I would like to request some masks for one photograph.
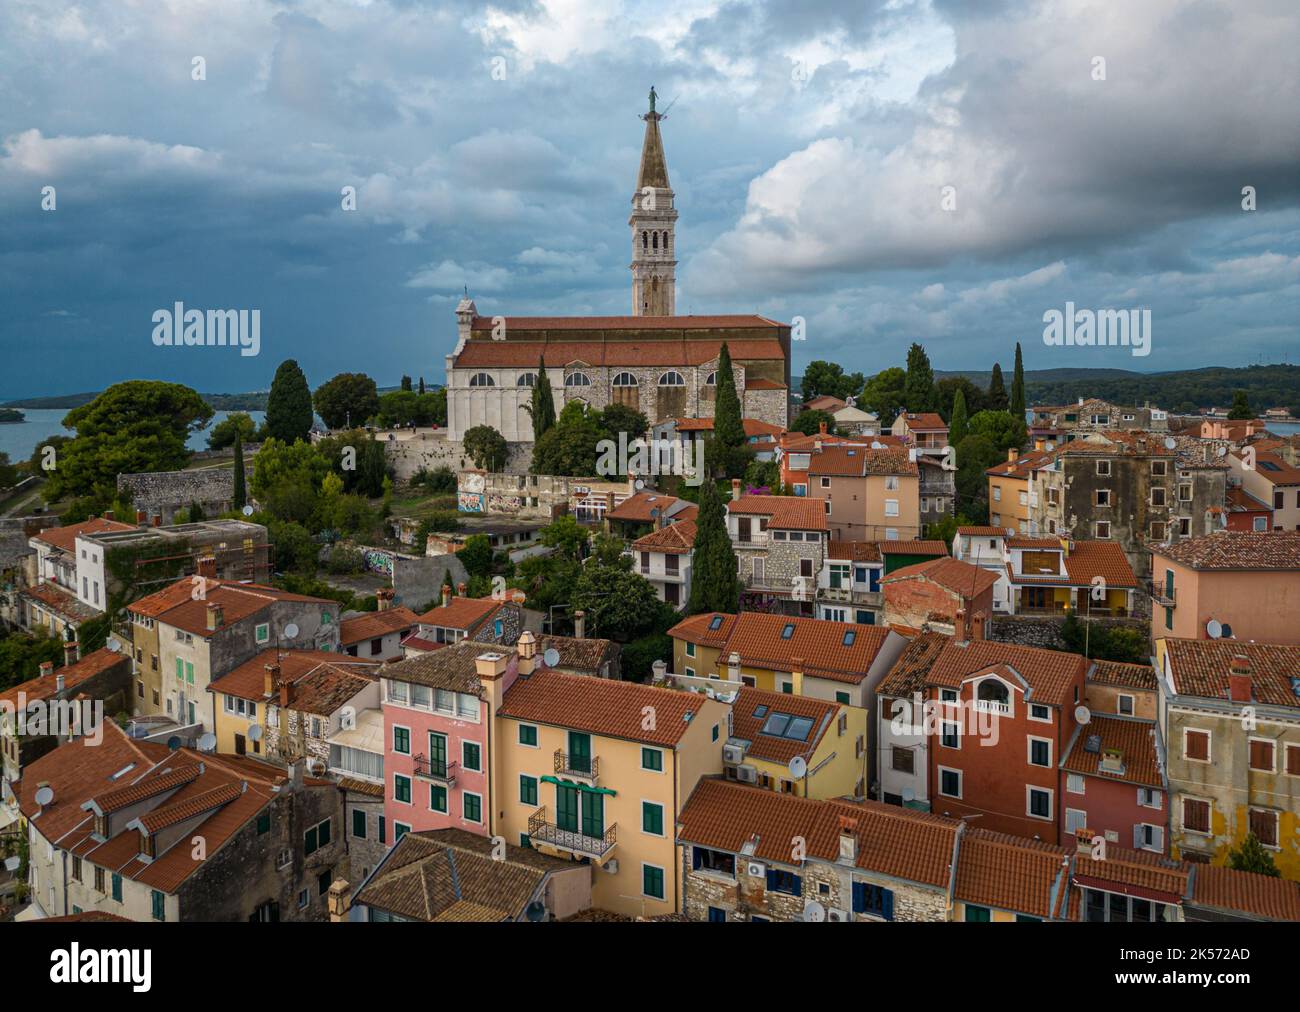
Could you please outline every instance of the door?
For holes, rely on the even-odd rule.
[[[447,740],[445,735],[430,732],[429,737],[429,750],[430,768],[433,774],[445,777],[447,769]]]
[[[751,519],[748,517],[740,517],[738,520],[738,540],[741,542],[747,542],[751,541]]]
[[[603,794],[591,792],[582,792],[582,835],[598,839],[602,838],[604,833],[603,820]]]
[[[591,754],[590,735],[570,731],[569,736],[569,769],[575,772],[589,773],[591,769]]]
[[[763,585],[765,581],[765,559],[761,557],[755,557],[753,560],[753,580],[755,585]]]
[[[245,736],[242,734],[236,734],[234,737],[235,754],[241,756],[246,754]]]
[[[556,794],[557,824],[559,829],[575,833],[578,829],[578,791],[576,787],[563,785],[556,785]]]
[[[675,607],[679,605],[680,601],[680,586],[675,583],[667,583],[664,585],[665,599],[667,603]]]

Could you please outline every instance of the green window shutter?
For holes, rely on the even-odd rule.
[[[395,843],[399,842],[404,835],[410,830],[410,826],[400,823],[394,823],[394,841]]]
[[[165,897],[163,893],[157,890],[151,891],[152,915],[155,920],[165,920]]]
[[[430,809],[437,812],[446,813],[447,809],[447,791],[444,786],[436,785],[430,785]]]
[[[387,840],[386,816],[380,815],[378,820],[379,830],[379,842],[382,844],[386,844]]]
[[[365,839],[367,834],[366,814],[363,810],[355,809],[353,812],[353,820],[352,835],[358,839]]]
[[[332,820],[328,819],[319,824],[319,830],[318,839],[320,848],[327,846],[331,841]]]
[[[176,678],[183,680],[184,676],[184,663],[182,659],[178,657],[176,660]]]
[[[520,801],[525,804],[536,805],[538,796],[537,791],[538,783],[535,777],[524,775],[520,775]]]
[[[556,784],[557,825],[560,829],[573,832],[578,831],[578,792],[576,787],[560,785]]]
[[[533,746],[537,746],[537,727],[530,725],[519,725],[519,743],[524,745]]]
[[[835,695],[836,702],[841,704],[850,705],[850,695],[846,692],[839,692],[837,691]]]
[[[663,835],[663,805],[648,802],[642,802],[642,827],[644,832],[659,835]]]
[[[463,793],[463,812],[464,818],[470,821],[477,822],[481,822],[481,798],[476,795],[467,793]]]
[[[409,729],[400,727],[394,727],[393,731],[394,739],[394,751],[403,754],[410,754],[410,734]]]
[[[304,855],[309,856],[317,850],[317,830],[315,826],[306,831],[304,835]]]
[[[122,876],[115,872],[112,876],[112,897],[116,902],[121,902],[122,898]]]
[[[604,836],[603,816],[604,795],[585,791],[581,793],[582,803],[582,834],[596,839]]]
[[[185,667],[187,684],[192,685],[194,684],[194,667],[192,662],[186,662]]]
[[[257,821],[257,834],[262,835],[269,831],[271,820],[270,811],[259,814]]]
[[[476,771],[481,770],[481,750],[478,744],[470,742],[463,742],[463,753],[462,758],[466,769]]]
[[[394,799],[400,802],[409,803],[411,799],[410,789],[411,783],[409,778],[399,774],[395,776],[394,785]]]
[[[662,758],[662,752],[657,749],[642,747],[642,768],[647,770],[656,771],[662,771],[663,767]]]
[[[643,864],[643,893],[648,896],[659,899],[664,899],[664,873],[662,869]]]

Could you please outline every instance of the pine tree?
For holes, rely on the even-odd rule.
[[[418,382],[418,391],[420,395],[424,395],[426,392],[424,377],[420,376]]]
[[[297,440],[307,440],[314,419],[311,393],[305,376],[296,361],[290,359],[281,363],[276,372],[268,395],[265,424],[267,434],[290,445]]]
[[[1015,360],[1010,401],[1010,412],[1018,418],[1024,419],[1026,411],[1024,373],[1021,345],[1017,341],[1015,352]]]
[[[1261,842],[1254,833],[1249,833],[1239,848],[1229,852],[1229,867],[1238,871],[1251,872],[1272,877],[1280,877],[1280,873],[1275,864],[1271,855],[1263,846]]]
[[[923,346],[918,343],[913,343],[908,351],[906,377],[903,390],[904,407],[910,412],[927,412],[933,410],[935,405],[935,393],[933,369]]]
[[[715,382],[715,404],[713,438],[728,449],[743,446],[745,442],[742,411],[735,385],[734,372],[728,346],[724,341],[720,350]]]
[[[692,560],[692,585],[687,610],[689,614],[712,612],[734,613],[738,610],[740,586],[737,577],[737,561],[727,532],[725,506],[715,484],[707,479],[700,490],[697,527]]]
[[[990,411],[1008,411],[1009,402],[1004,383],[1002,371],[999,363],[994,363],[988,393],[988,405]]]
[[[412,390],[412,379],[407,375],[402,375],[400,382],[400,389],[408,392]]]
[[[968,417],[964,391],[958,387],[954,395],[953,404],[949,426],[948,444],[956,447],[967,434]]]
[[[539,367],[536,382],[532,392],[530,410],[533,426],[533,434],[534,442],[540,440],[543,435],[555,425],[556,417],[552,390],[546,373],[544,357],[539,358]]]
[[[1243,390],[1236,390],[1234,394],[1231,408],[1227,416],[1229,420],[1249,420],[1253,418],[1253,414],[1247,392]]]
[[[232,501],[234,510],[242,510],[247,503],[246,479],[242,440],[241,434],[236,433],[234,445],[233,482],[233,494]]]

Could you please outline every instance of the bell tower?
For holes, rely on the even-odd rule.
[[[657,94],[652,86],[649,96],[649,112],[641,117],[645,122],[645,132],[636,189],[632,198],[632,212],[629,220],[632,236],[632,260],[633,316],[675,316],[675,279],[676,255],[674,194],[670,185],[659,125],[666,115],[656,112]]]

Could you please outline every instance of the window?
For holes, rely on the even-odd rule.
[[[1274,849],[1278,848],[1278,830],[1279,820],[1277,811],[1251,808],[1249,812],[1249,824],[1250,832],[1254,834],[1263,846]]]
[[[535,387],[537,380],[537,374],[529,372],[520,375],[517,379],[517,386],[522,387]]]
[[[940,767],[940,791],[942,795],[959,799],[962,797],[962,771]]]
[[[394,774],[394,800],[401,803],[411,804],[411,781],[410,777],[400,774]]]
[[[531,805],[538,805],[538,782],[535,777],[524,775],[520,775],[520,780],[519,799],[521,803]]]
[[[624,371],[617,374],[612,381],[612,386],[620,388],[633,388],[639,385],[637,379],[632,373]]]
[[[122,900],[122,879],[121,875],[117,873],[113,873],[111,880],[111,894],[113,900],[120,903]]]
[[[1296,776],[1300,776],[1300,745],[1292,744],[1287,744],[1285,754],[1285,771],[1287,775]]]
[[[1159,790],[1147,787],[1139,787],[1137,790],[1137,802],[1139,806],[1157,809],[1162,809],[1162,794]]]
[[[367,826],[366,813],[362,810],[358,809],[354,809],[353,813],[352,828],[352,834],[355,839],[366,839],[367,835]]]
[[[662,805],[651,802],[642,802],[642,831],[651,835],[662,836],[664,832],[664,810]]]
[[[445,814],[448,810],[447,797],[447,790],[445,786],[430,784],[429,807],[431,811],[437,812]]]
[[[1096,476],[1109,476],[1111,473],[1111,461],[1107,460],[1098,460],[1096,463]]]
[[[1250,738],[1249,743],[1249,766],[1251,770],[1271,773],[1275,772],[1275,743],[1270,739]]]
[[[802,896],[802,881],[800,876],[793,871],[768,867],[766,874],[767,891],[782,893],[795,896]]]
[[[466,741],[462,743],[462,764],[466,770],[475,771],[481,771],[481,749],[479,744]]]
[[[1153,460],[1151,463],[1151,472],[1152,476],[1164,477],[1167,473],[1167,461],[1161,460]]]
[[[1208,834],[1211,828],[1211,806],[1208,801],[1185,797],[1182,800],[1182,819],[1184,829],[1189,832]]]
[[[1110,538],[1111,534],[1111,525],[1109,521],[1097,521],[1095,524],[1095,537],[1100,540],[1105,540]]]
[[[665,898],[664,887],[665,876],[663,868],[643,863],[642,867],[643,875],[643,896],[661,900]]]
[[[165,919],[165,895],[161,892],[157,890],[151,890],[151,911],[153,919],[161,921]]]
[[[1030,786],[1027,789],[1027,814],[1033,817],[1044,819],[1052,819],[1052,791]]]
[[[1051,743],[1050,739],[1035,738],[1031,737],[1028,742],[1029,746],[1029,764],[1042,767],[1048,767],[1052,766],[1051,753]]]
[[[1156,507],[1164,507],[1166,504],[1166,490],[1161,487],[1153,487],[1151,490],[1151,506]]]
[[[495,382],[491,376],[484,372],[479,372],[472,376],[469,383],[469,387],[488,387],[495,386]]]
[[[1118,707],[1118,712],[1123,715],[1134,715],[1135,696],[1120,693],[1117,697]]]
[[[1031,704],[1029,715],[1031,720],[1043,722],[1051,722],[1051,717],[1050,708],[1044,704]]]
[[[393,731],[393,748],[395,752],[406,755],[410,755],[410,728],[394,726]]]
[[[956,749],[960,748],[960,725],[957,723],[944,721],[941,726],[941,745],[947,748]]]
[[[1072,773],[1067,775],[1067,784],[1066,789],[1068,793],[1077,794],[1081,795],[1086,794],[1085,779],[1082,775]]]
[[[394,843],[399,842],[404,835],[409,832],[411,828],[409,825],[398,822],[394,822]]]
[[[266,811],[258,815],[256,826],[257,835],[263,835],[269,831],[271,826],[271,816],[270,811]]]
[[[887,499],[884,501],[885,509],[885,517],[896,517],[900,515],[899,508],[899,501],[895,499]]]
[[[641,769],[658,772],[663,772],[663,754],[661,750],[653,748],[642,747],[641,752]]]
[[[268,643],[270,636],[269,623],[262,623],[255,626],[255,638],[257,643],[261,644]]]
[[[912,775],[915,771],[915,753],[910,749],[891,746],[891,766],[894,771]]]
[[[591,386],[591,379],[584,373],[580,372],[572,372],[565,377],[565,387]]]
[[[472,822],[478,823],[482,821],[481,803],[482,804],[481,796],[474,793],[464,792],[462,796],[463,800],[463,816],[465,820]]]
[[[966,904],[964,918],[965,922],[980,923],[989,923],[991,920],[991,912],[989,908]]]
[[[681,373],[671,370],[661,375],[658,381],[659,387],[676,387],[685,386],[685,380]]]
[[[1109,507],[1111,504],[1111,491],[1107,489],[1100,489],[1095,491],[1095,505],[1099,507]]]
[[[958,699],[958,694],[956,690],[952,689],[941,689],[941,701],[947,703],[955,703]]]
[[[304,888],[298,893],[298,905],[300,909],[306,908],[310,902],[310,894],[308,889]]]
[[[1192,501],[1193,495],[1193,486],[1189,483],[1182,483],[1178,485],[1178,497],[1181,502],[1188,502]]]
[[[521,745],[536,747],[538,743],[537,730],[537,726],[520,724],[518,731],[518,740]]]
[[[94,869],[94,886],[96,890],[102,894],[105,890],[105,872],[104,868],[96,866]]]
[[[1184,729],[1184,757],[1192,761],[1209,762],[1211,753],[1211,737],[1208,731]]]

